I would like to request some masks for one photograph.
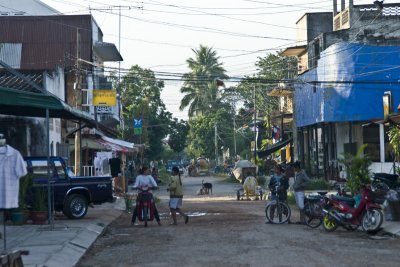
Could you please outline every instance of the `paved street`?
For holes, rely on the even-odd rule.
[[[101,266],[109,266],[111,254],[113,266],[399,266],[398,252],[400,248],[400,241],[396,238],[384,236],[370,236],[360,231],[350,232],[341,228],[333,233],[327,233],[322,228],[314,229],[299,225],[272,225],[264,223],[264,213],[265,201],[236,201],[235,189],[237,185],[223,183],[217,179],[206,178],[206,180],[213,183],[213,196],[198,196],[194,195],[201,182],[202,178],[185,178],[184,183],[187,194],[183,209],[191,215],[189,224],[185,225],[181,219],[178,226],[168,226],[169,218],[165,192],[162,186],[157,193],[162,200],[158,206],[164,226],[158,227],[154,221],[146,229],[142,226],[130,227],[130,214],[124,214],[111,224],[103,236],[97,240],[93,246],[84,257],[78,266],[82,267]],[[298,214],[295,210],[293,220],[297,219]]]
[[[123,212],[125,205],[122,198],[115,203],[107,203],[90,209],[86,217],[81,220],[68,220],[58,213],[54,225],[39,226],[35,225],[7,226],[7,246],[9,252],[18,249],[29,250],[30,254],[22,257],[25,266],[48,266],[53,267],[83,266],[227,266],[325,266],[329,265],[340,266],[358,266],[362,265],[375,266],[398,266],[398,252],[400,248],[400,239],[382,236],[372,237],[359,231],[351,232],[341,229],[333,233],[327,233],[321,228],[313,230],[300,225],[268,225],[264,223],[264,213],[265,201],[236,201],[236,189],[241,187],[237,184],[225,183],[219,178],[187,178],[183,180],[186,194],[183,208],[190,216],[189,224],[185,225],[181,217],[177,227],[169,226],[169,214],[167,204],[168,196],[164,185],[155,193],[161,201],[158,205],[164,226],[158,227],[155,222],[151,222],[148,228],[130,226],[130,213]],[[202,179],[213,184],[213,196],[200,196],[195,194],[200,187]],[[400,231],[400,222],[385,222],[384,229],[394,233]],[[293,221],[298,216],[295,211]],[[110,254],[113,262],[110,262]]]

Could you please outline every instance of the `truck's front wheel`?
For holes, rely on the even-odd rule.
[[[72,194],[67,197],[64,204],[63,211],[63,212],[68,218],[73,219],[79,219],[83,218],[86,214],[88,209],[88,203],[86,198],[82,195],[76,194]]]

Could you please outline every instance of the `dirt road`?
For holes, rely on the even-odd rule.
[[[195,195],[201,184],[201,178],[184,178],[185,196],[183,210],[190,214],[190,221],[186,226],[181,217],[178,226],[169,226],[169,217],[166,191],[162,186],[156,194],[163,200],[157,206],[161,213],[163,225],[159,227],[155,222],[151,222],[149,227],[138,226],[134,227],[130,226],[130,214],[124,214],[113,223],[107,230],[104,236],[98,239],[79,264],[80,267],[99,266],[400,266],[400,259],[398,253],[400,246],[400,240],[391,238],[375,240],[360,231],[350,232],[340,228],[335,233],[326,233],[322,228],[310,229],[305,226],[291,224],[279,225],[265,224],[264,213],[265,201],[236,201],[236,194],[237,185],[225,183],[220,179],[207,177],[205,180],[213,183],[213,196],[199,196]],[[296,218],[298,212],[293,211]]]

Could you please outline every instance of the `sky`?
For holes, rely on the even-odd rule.
[[[240,0],[146,0],[139,1],[131,0],[84,0],[41,0],[46,4],[67,15],[91,13],[104,34],[103,41],[115,43],[125,61],[121,62],[121,69],[127,69],[136,64],[143,68],[148,68],[154,71],[158,77],[162,78],[161,73],[172,75],[189,72],[185,61],[195,55],[192,49],[198,49],[200,45],[211,47],[216,51],[220,61],[229,76],[239,78],[256,73],[255,63],[259,57],[264,57],[269,53],[275,53],[286,47],[297,45],[296,38],[296,23],[304,13],[317,12],[332,12],[332,6],[333,0],[288,0],[284,1]],[[165,81],[165,87],[162,93],[162,99],[171,113],[179,119],[187,119],[187,110],[179,111],[179,107],[182,96],[179,91],[183,83],[179,81]],[[354,4],[372,4],[373,0],[367,1],[360,1],[354,0]],[[114,67],[119,64],[107,64]],[[384,1],[388,2],[400,2],[400,1]],[[228,81],[227,86],[231,85]]]

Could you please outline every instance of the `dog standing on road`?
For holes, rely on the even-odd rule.
[[[202,182],[202,187],[201,192],[203,192],[205,194],[212,194],[212,183],[211,183],[206,182],[205,184],[203,179]]]

